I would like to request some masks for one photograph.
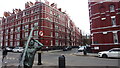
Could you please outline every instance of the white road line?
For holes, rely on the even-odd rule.
[[[19,60],[17,58],[13,58],[9,57],[10,58],[7,57],[8,60]]]

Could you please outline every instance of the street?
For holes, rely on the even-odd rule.
[[[78,56],[73,54],[77,52],[77,50],[75,49],[70,50],[72,51],[64,51],[60,50],[56,51],[50,51],[46,52],[48,51],[43,51],[41,55],[42,55],[42,65],[40,66],[58,66],[58,57],[62,54],[66,55],[65,56],[66,62],[66,66],[118,66],[119,64],[120,59],[106,58],[99,58],[95,56],[83,56],[85,55]],[[9,52],[7,56],[7,59],[4,61],[7,62],[7,66],[17,66],[19,62],[19,58],[21,53],[17,53]],[[38,55],[36,54],[34,62],[34,66],[37,66]]]

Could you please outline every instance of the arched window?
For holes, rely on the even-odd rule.
[[[114,5],[110,5],[110,12],[115,12],[115,6]]]

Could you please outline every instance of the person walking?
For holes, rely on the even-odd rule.
[[[84,47],[83,54],[86,55],[87,55],[87,49],[88,48]]]
[[[2,58],[2,62],[3,62],[7,55],[7,51],[6,47],[3,47],[2,52],[3,57]]]

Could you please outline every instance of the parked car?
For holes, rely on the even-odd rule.
[[[68,46],[64,48],[63,47],[63,51],[65,51],[72,50],[72,46]]]
[[[7,52],[12,52],[12,48],[8,47],[6,47]]]
[[[16,52],[23,52],[24,48],[23,50],[23,47],[16,47],[11,51]]]
[[[78,51],[78,52],[82,52],[86,47],[87,46],[79,46]]]
[[[113,48],[107,51],[103,51],[98,53],[98,57],[108,58],[109,57],[120,58],[120,48]]]

